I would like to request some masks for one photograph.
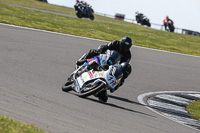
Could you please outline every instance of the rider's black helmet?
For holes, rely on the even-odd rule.
[[[123,77],[126,78],[131,74],[132,70],[132,68],[130,64],[126,62],[125,62],[121,63],[121,64],[123,75]]]
[[[120,41],[120,50],[122,50],[124,52],[128,51],[131,47],[132,45],[132,39],[130,37],[127,36],[123,37]]]

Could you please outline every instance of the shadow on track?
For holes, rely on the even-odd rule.
[[[120,97],[109,95],[109,99],[110,98],[118,100],[125,102],[139,105],[143,106],[147,106],[145,105],[144,105],[138,102],[132,101],[128,99]]]
[[[130,109],[117,105],[116,105],[112,103],[106,103],[99,101],[99,100],[88,97],[84,98],[80,98],[82,99],[84,99],[88,100],[102,104],[116,108],[120,109],[134,113],[136,113],[144,115],[151,117],[157,118],[155,116],[144,113]],[[130,100],[125,98],[114,96],[109,95],[109,98],[111,98],[125,102],[127,102],[132,104],[136,104],[142,106],[146,106],[148,105],[144,105],[140,103],[133,101]],[[76,94],[72,92],[68,92],[70,94],[78,96]]]
[[[112,103],[107,103],[101,102],[98,100],[92,98],[86,97],[88,98],[83,98],[94,102],[96,102],[106,105],[116,108],[120,109],[134,113],[136,113],[148,116],[156,118],[155,117],[155,116],[144,113],[130,109],[117,105],[116,105]],[[128,103],[132,103],[144,106],[146,106],[139,103],[132,101],[128,100],[131,101]],[[119,99],[123,99],[125,98],[121,98]],[[110,95],[109,97],[111,97]]]

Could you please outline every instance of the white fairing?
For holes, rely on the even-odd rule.
[[[81,76],[77,78],[77,80],[79,84],[80,88],[82,88],[85,82],[86,83],[88,81],[95,79],[104,78],[104,76],[102,75],[104,75],[102,71],[95,71],[91,70],[88,72],[84,72]]]
[[[113,88],[117,87],[115,86],[118,85],[119,81],[120,83],[121,78],[117,80],[115,76],[112,75],[114,74],[111,74],[114,70],[115,69],[117,68],[113,66],[109,66],[109,69],[106,71],[104,71],[105,76],[104,77],[106,81],[109,86],[109,87]]]
[[[88,81],[96,79],[93,83],[99,82],[103,82],[108,86],[105,88],[112,88],[116,87],[116,86],[120,81],[122,79],[118,79],[118,81],[115,76],[112,75],[112,71],[117,68],[113,67],[115,66],[109,66],[109,69],[106,71],[96,71],[90,70],[89,72],[85,72],[80,76],[77,78],[77,83],[79,84],[74,86],[76,86],[75,89],[78,92],[80,88],[82,88],[84,84]],[[105,80],[102,80],[103,79]]]
[[[73,87],[76,92],[81,92],[82,88],[89,88],[86,86],[91,85],[95,85],[100,82],[102,82],[107,86],[103,88],[105,89],[110,88],[114,88],[119,83],[121,79],[116,79],[115,75],[114,73],[116,68],[114,66],[118,64],[119,65],[120,60],[121,56],[118,52],[117,54],[115,50],[115,54],[113,51],[107,50],[105,54],[100,54],[99,59],[100,57],[100,64],[103,65],[108,64],[109,61],[109,64],[116,64],[113,66],[109,66],[109,69],[106,71],[95,71],[91,70],[87,72],[82,73],[80,76],[74,79]],[[84,67],[83,65],[77,69],[72,75],[77,73],[77,71],[78,71]]]

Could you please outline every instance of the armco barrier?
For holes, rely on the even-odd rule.
[[[153,29],[160,30],[164,31],[164,25],[159,24],[151,23],[151,28]],[[185,29],[180,28],[176,27],[175,26],[175,31],[173,32],[182,34],[186,34],[189,32],[185,32]],[[107,17],[114,18],[116,18],[114,16],[106,14],[95,12],[95,14]],[[137,24],[136,20],[128,18],[124,18],[125,21]],[[191,35],[200,36],[200,33],[195,31],[187,30],[192,32],[195,34],[188,34]]]

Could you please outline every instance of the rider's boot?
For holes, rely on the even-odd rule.
[[[99,92],[95,95],[95,96],[99,98],[99,101],[103,102],[107,102],[108,98],[108,95],[106,90]]]

